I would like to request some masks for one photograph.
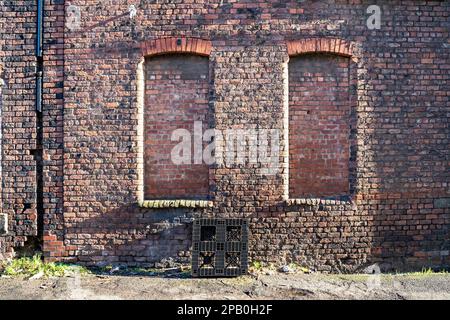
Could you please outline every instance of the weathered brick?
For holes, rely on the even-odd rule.
[[[89,3],[76,2],[82,15],[80,30],[72,31],[62,25],[65,8],[62,2],[46,2],[44,43],[43,180],[38,199],[35,155],[37,150],[34,78],[36,60],[34,56],[36,9],[35,0],[4,1],[0,13],[0,77],[6,82],[1,91],[2,150],[1,191],[2,213],[8,214],[10,234],[0,237],[0,257],[13,256],[13,247],[18,247],[37,234],[38,214],[43,215],[44,253],[47,259],[75,261],[88,264],[119,262],[131,265],[148,265],[169,257],[181,262],[188,262],[192,219],[199,216],[251,217],[250,258],[279,264],[294,261],[322,271],[353,270],[368,262],[403,262],[420,267],[431,263],[448,264],[449,258],[435,253],[448,251],[449,208],[444,199],[448,199],[448,107],[449,103],[448,18],[450,4],[446,1],[404,1],[383,6],[381,30],[369,30],[366,25],[366,5],[360,1],[287,1],[271,0],[255,3],[232,2],[221,5],[208,1],[185,1],[175,10],[169,1],[142,2],[134,21],[129,20],[126,1],[102,1],[94,11]],[[145,193],[144,138],[139,135],[141,111],[148,112],[153,106],[148,98],[164,89],[161,82],[146,77],[147,93],[140,85],[138,67],[145,57],[144,70],[154,55],[161,55],[161,64],[174,53],[185,63],[192,54],[208,61],[208,80],[203,83],[214,128],[222,130],[240,128],[279,129],[281,134],[279,173],[272,175],[261,175],[259,167],[246,164],[234,166],[217,165],[209,168],[207,180],[204,165],[192,172],[200,178],[187,179],[184,184],[196,198],[206,189],[214,207],[140,208],[137,204]],[[299,169],[289,158],[289,136],[285,136],[287,119],[307,131],[304,136],[312,138],[312,130],[319,132],[336,125],[333,138],[315,137],[309,165],[313,173],[308,182],[289,184],[289,176]],[[336,162],[331,166],[311,161],[316,156],[323,156],[337,142],[345,152],[329,153]],[[300,105],[292,115],[288,106],[294,88],[305,89]],[[301,112],[306,104],[316,102],[312,111],[321,116],[321,121],[307,121],[311,114]],[[156,198],[174,188],[174,183],[158,183]],[[300,191],[291,194],[308,198],[285,201],[296,184]],[[327,203],[324,196],[347,195],[345,199]],[[294,73],[295,60],[309,63]],[[191,108],[184,104],[176,110],[181,113]],[[143,106],[139,106],[140,90],[144,90]],[[157,90],[150,94],[150,80]],[[337,94],[346,91],[349,99]],[[95,26],[93,21],[108,21]],[[202,113],[207,105],[200,103]]]

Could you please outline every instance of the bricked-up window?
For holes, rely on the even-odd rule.
[[[144,193],[145,199],[206,199],[209,192],[209,166],[202,160],[200,164],[194,160],[194,122],[202,122],[203,132],[211,126],[211,113],[208,106],[209,76],[209,61],[207,57],[188,54],[169,54],[146,58],[145,65],[144,150]],[[190,163],[177,164],[171,158],[172,149],[181,141],[171,141],[172,132],[178,129],[186,129],[190,132],[192,145]]]
[[[336,197],[349,195],[352,191],[354,152],[354,140],[353,136],[354,115],[352,87],[353,77],[350,58],[335,55],[314,53],[290,57],[289,67],[289,148],[290,152],[289,167],[289,198],[310,197]]]

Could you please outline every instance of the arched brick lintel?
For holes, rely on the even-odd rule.
[[[289,56],[292,56],[309,53],[330,53],[342,56],[350,57],[355,60],[357,59],[354,50],[354,45],[350,42],[344,40],[333,38],[314,38],[310,39],[306,39],[296,40],[287,41],[287,49]]]
[[[209,56],[211,51],[212,46],[211,41],[198,38],[184,37],[166,37],[152,40],[148,40],[141,44],[141,51],[143,56],[148,56],[164,54],[171,53],[191,53],[203,56]]]

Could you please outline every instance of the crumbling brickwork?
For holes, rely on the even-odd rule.
[[[114,0],[90,2],[73,0],[70,5],[77,7],[81,15],[79,28],[67,28],[66,1],[47,0],[45,6],[44,49],[43,168],[42,186],[44,255],[49,260],[79,261],[88,264],[152,265],[161,261],[189,262],[193,217],[241,217],[250,220],[249,259],[283,264],[292,261],[322,271],[354,270],[367,263],[382,262],[397,267],[443,266],[449,264],[449,149],[448,133],[449,79],[449,37],[448,24],[450,5],[447,1],[376,1],[382,12],[380,30],[367,28],[367,1],[291,1],[271,0],[261,2],[216,0],[188,1],[135,1],[136,17],[129,18],[127,0]],[[199,55],[208,60],[208,105],[215,129],[261,129],[280,130],[280,148],[277,171],[264,175],[259,164],[246,163],[230,165],[219,163],[209,167],[208,187],[213,206],[205,208],[143,208],[138,205],[145,197],[144,134],[140,134],[149,104],[142,81],[146,79],[139,70],[151,59],[166,59],[165,53]],[[36,160],[33,156],[36,134],[33,79],[34,45],[35,1],[1,1],[4,5],[0,12],[2,77],[6,82],[2,96],[2,147],[2,210],[9,215],[11,235],[0,237],[1,248],[19,246],[25,236],[37,233]],[[333,138],[346,151],[331,154],[331,158],[338,159],[329,180],[319,178],[330,166],[316,165],[317,181],[310,175],[307,190],[303,183],[290,184],[292,164],[290,154],[290,98],[295,94],[288,88],[309,88],[314,82],[321,99],[312,112],[325,117],[321,123],[316,117],[298,124],[308,129],[323,129],[324,123],[331,122],[323,107],[347,108],[337,115],[338,129]],[[325,65],[331,65],[326,71],[337,69],[338,82],[353,99],[329,95],[337,91],[335,82],[328,88],[320,80]],[[324,144],[321,153],[332,150],[333,143]],[[346,195],[345,199],[327,199],[329,195]],[[314,101],[302,96],[302,107]],[[330,190],[323,189],[331,180],[336,181]],[[297,67],[305,76],[291,72]],[[155,77],[153,86],[161,86]]]

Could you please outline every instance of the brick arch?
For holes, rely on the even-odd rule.
[[[344,40],[333,38],[312,38],[308,39],[295,40],[287,41],[287,49],[289,56],[293,56],[301,54],[312,53],[330,53],[342,56],[349,57],[356,60],[356,56],[353,43]]]
[[[190,53],[199,55],[204,56],[209,56],[211,51],[212,46],[211,41],[198,38],[184,37],[166,37],[152,40],[148,40],[141,44],[141,51],[143,56],[148,56],[165,54],[170,53]]]

